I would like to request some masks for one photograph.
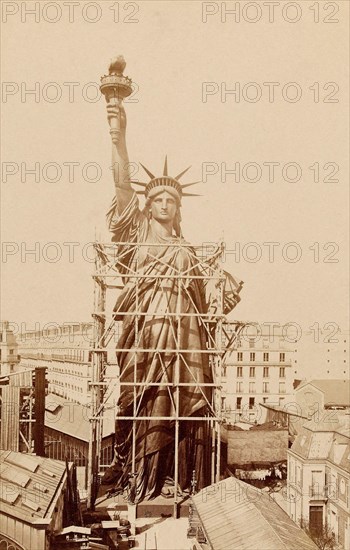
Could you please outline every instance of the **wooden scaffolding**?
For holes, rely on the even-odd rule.
[[[186,364],[186,350],[179,347],[180,338],[174,338],[176,345],[171,349],[141,349],[139,342],[139,321],[142,316],[152,317],[153,313],[142,311],[139,305],[139,290],[145,275],[140,267],[142,247],[150,247],[150,243],[121,242],[117,243],[95,243],[94,299],[95,338],[91,356],[92,365],[90,435],[88,470],[88,508],[93,509],[97,495],[103,414],[108,395],[109,382],[106,377],[107,353],[116,331],[116,324],[126,316],[132,315],[135,326],[135,338],[129,350],[114,348],[116,352],[127,351],[134,354],[134,381],[124,382],[120,374],[119,365],[115,363],[115,380],[119,386],[128,385],[132,387],[134,393],[133,414],[129,416],[118,416],[118,418],[132,421],[132,471],[135,472],[135,443],[136,423],[145,418],[137,415],[136,390],[143,390],[147,386],[161,384],[153,381],[138,382],[136,378],[137,353],[144,352],[162,353],[170,351],[176,355],[175,370],[175,380],[169,381],[173,391],[175,386],[175,404],[173,417],[159,417],[159,420],[169,420],[175,423],[174,459],[175,463],[174,472],[175,487],[178,487],[178,459],[179,427],[181,422],[203,422],[203,416],[180,416],[179,411],[179,397],[183,386],[197,388],[207,400],[204,386],[212,387],[212,399],[207,404],[210,414],[207,418],[212,433],[212,442],[211,483],[217,482],[220,478],[220,428],[222,421],[221,379],[223,358],[227,349],[227,338],[223,330],[225,292],[225,274],[222,268],[223,245],[218,244],[209,256],[204,246],[193,246],[180,242],[171,243],[171,248],[178,247],[191,257],[191,266],[186,272],[168,268],[165,275],[160,274],[156,271],[146,277],[154,279],[154,285],[165,279],[176,281],[178,293],[177,311],[164,311],[164,316],[172,325],[175,331],[180,331],[180,320],[185,315],[195,316],[205,333],[207,344],[206,349],[195,349],[196,353],[208,354],[212,373],[212,383],[200,383],[195,379],[191,382],[181,383],[179,368],[189,368]],[[182,312],[181,305],[182,297],[189,298],[187,288],[189,280],[200,279],[207,293],[210,292],[210,306],[207,312],[199,311],[192,299],[193,311],[189,313]],[[135,307],[133,311],[108,311],[107,302],[107,294],[111,292],[115,298],[125,284],[134,285],[135,297]],[[178,506],[178,494],[174,490],[174,516]],[[130,267],[126,259],[131,253],[135,259]],[[165,255],[160,259],[154,256],[155,261],[167,262]],[[157,243],[157,247],[170,245]],[[232,350],[233,338],[229,344]]]

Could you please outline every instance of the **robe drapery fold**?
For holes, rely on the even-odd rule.
[[[137,196],[135,192],[127,207],[119,215],[116,197],[107,215],[108,226],[113,235],[112,241],[118,243],[118,269],[123,277],[124,286],[114,307],[115,320],[122,321],[122,330],[118,345],[117,360],[120,370],[120,393],[116,426],[116,461],[121,468],[117,483],[121,488],[125,488],[132,470],[132,455],[133,421],[118,418],[118,416],[146,417],[135,422],[135,468],[137,475],[137,499],[156,496],[161,490],[166,478],[174,475],[175,417],[211,417],[212,387],[201,385],[214,382],[208,353],[200,353],[208,349],[209,334],[199,314],[206,314],[217,309],[203,278],[202,262],[197,257],[195,251],[182,238],[174,236],[165,238],[153,233],[151,224],[145,214],[140,210]],[[189,487],[194,469],[196,473],[198,490],[210,483],[211,442],[207,420],[180,421],[178,454],[179,458],[179,484],[182,489]],[[241,284],[227,277],[227,299],[223,305],[230,309],[237,303]],[[177,382],[194,385],[181,386],[177,395]],[[142,383],[136,387],[123,383]]]

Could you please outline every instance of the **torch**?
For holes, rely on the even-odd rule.
[[[124,57],[120,55],[111,61],[109,68],[109,74],[101,77],[101,84],[100,88],[101,92],[105,97],[107,105],[114,105],[116,108],[116,116],[109,116],[111,140],[114,145],[118,144],[120,137],[120,117],[118,108],[124,98],[132,94],[132,83],[131,79],[123,75],[126,64]]]

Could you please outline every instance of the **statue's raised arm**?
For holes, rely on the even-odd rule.
[[[123,75],[126,64],[123,56],[119,56],[111,61],[109,68],[109,74],[101,78],[101,91],[106,98],[107,106],[107,114],[112,142],[112,168],[119,214],[121,213],[129,203],[133,194],[133,190],[130,184],[129,161],[126,143],[126,114],[122,103],[123,99],[132,93],[131,80]]]

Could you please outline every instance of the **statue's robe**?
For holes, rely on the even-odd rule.
[[[119,216],[116,197],[107,216],[109,228],[113,235],[112,241],[120,244],[118,248],[118,269],[124,276],[124,286],[114,308],[115,318],[122,322],[122,329],[117,348],[117,360],[120,370],[121,388],[116,426],[116,461],[121,468],[117,485],[122,488],[127,487],[128,476],[132,471],[132,421],[118,418],[124,416],[148,417],[144,420],[137,420],[135,429],[136,445],[137,500],[158,496],[167,477],[174,478],[174,460],[175,420],[164,420],[159,417],[174,417],[176,408],[176,386],[165,384],[174,383],[177,371],[180,383],[213,383],[212,367],[209,363],[209,354],[199,352],[208,349],[208,334],[199,316],[190,314],[206,314],[208,310],[204,280],[192,277],[201,275],[200,262],[195,253],[183,239],[175,236],[164,238],[152,233],[152,228],[147,217],[139,208],[136,192],[124,210]],[[195,469],[198,490],[210,483],[211,441],[207,420],[199,421],[180,420],[178,455],[178,474],[180,487],[184,489],[190,486],[192,474]],[[178,417],[211,417],[212,387],[195,386],[179,387]],[[123,386],[123,382],[145,382],[135,390],[133,386]],[[126,276],[134,272],[141,277],[137,278]],[[137,246],[137,243],[147,243],[147,246]],[[166,316],[175,312],[177,316]],[[141,313],[137,320],[137,312]],[[136,405],[134,412],[134,396]]]

